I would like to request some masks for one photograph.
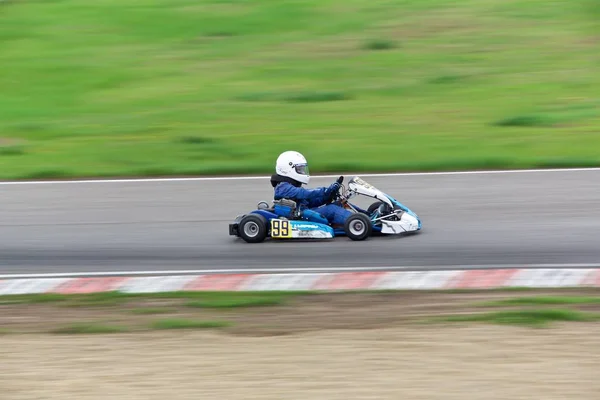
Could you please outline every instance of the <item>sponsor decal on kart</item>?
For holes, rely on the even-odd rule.
[[[293,229],[296,230],[296,229],[301,230],[317,230],[321,229],[321,227],[317,225],[312,224],[300,223],[296,223],[293,225]]]
[[[376,189],[371,185],[367,183],[367,182],[362,179],[358,177],[355,177],[353,180],[354,183],[369,189]]]
[[[311,223],[306,223],[284,219],[272,219],[270,223],[271,227],[271,237],[277,239],[297,237],[305,237],[314,235],[315,231],[324,231],[321,226]]]

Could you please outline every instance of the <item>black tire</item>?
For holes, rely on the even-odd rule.
[[[372,228],[370,218],[364,214],[360,213],[355,213],[347,219],[344,225],[344,229],[347,235],[351,240],[355,241],[359,241],[364,240],[370,236],[372,232]]]
[[[248,214],[241,219],[238,230],[239,232],[239,236],[245,241],[249,243],[258,243],[263,241],[267,236],[268,230],[268,226],[266,218],[261,215],[257,214]]]
[[[372,203],[367,210],[370,216],[372,213],[372,212],[382,205],[384,205],[385,208],[387,213],[391,212],[391,210],[390,206],[385,203],[384,203],[380,201]]]
[[[367,210],[369,214],[370,214],[382,204],[382,202],[374,202],[369,206]]]

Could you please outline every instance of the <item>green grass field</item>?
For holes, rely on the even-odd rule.
[[[515,310],[477,314],[446,316],[438,318],[434,318],[433,321],[459,322],[478,322],[500,324],[521,325],[535,327],[545,327],[554,322],[562,322],[566,321],[579,322],[594,322],[600,320],[600,314],[596,313],[589,313],[566,309],[547,309],[537,310]]]
[[[101,0],[93,2],[78,0],[0,1],[0,179],[132,175],[185,175],[231,173],[271,173],[278,152],[296,148],[308,157],[313,175],[323,172],[499,168],[600,165],[600,3],[595,0],[303,0],[192,0]]]
[[[139,293],[133,294],[114,291],[83,294],[61,294],[57,293],[14,295],[6,295],[0,296],[0,305],[33,304],[48,304],[52,303],[67,307],[106,307],[126,304],[137,299],[186,299],[185,307],[216,309],[227,309],[284,305],[286,301],[298,296],[311,294],[312,292],[279,291],[239,292],[186,291],[150,293]]]
[[[9,295],[0,295],[0,336],[24,333],[89,334],[131,333],[155,330],[187,329],[218,330],[256,335],[271,334],[289,334],[307,329],[325,329],[381,327],[382,323],[392,326],[398,323],[434,324],[439,323],[474,323],[519,325],[533,327],[548,327],[560,322],[585,322],[598,323],[600,319],[600,293],[597,288],[584,288],[542,289],[528,288],[529,296],[513,297],[514,290],[466,290],[459,293],[453,290],[395,290],[371,291],[351,290],[339,292],[307,291],[274,291],[234,292],[181,291],[158,293],[139,293],[105,292],[82,294],[62,294],[56,293]],[[350,311],[360,305],[360,311]]]

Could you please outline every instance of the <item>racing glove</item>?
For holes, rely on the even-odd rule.
[[[333,200],[333,197],[336,192],[341,188],[341,184],[337,182],[332,183],[329,187],[328,186],[325,192],[325,202],[329,202]]]
[[[338,191],[341,188],[341,184],[337,182],[335,182],[329,186],[328,191],[329,193],[333,193]]]

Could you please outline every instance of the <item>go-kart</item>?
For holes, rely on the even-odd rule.
[[[229,224],[229,235],[239,237],[249,243],[256,243],[264,241],[268,237],[275,239],[329,239],[338,236],[346,236],[355,241],[365,240],[374,233],[378,233],[386,235],[407,233],[420,231],[422,224],[419,218],[414,212],[394,198],[369,184],[357,176],[351,178],[347,188],[342,184],[344,177],[340,176],[337,181],[341,187],[332,193],[327,203],[335,203],[353,212],[342,226],[331,225],[326,218],[314,210],[306,209],[301,210],[295,201],[287,199],[275,200],[271,205],[264,201],[259,202],[255,211],[237,216],[233,223]],[[360,195],[378,200],[373,203],[365,210],[350,202],[352,198]]]

